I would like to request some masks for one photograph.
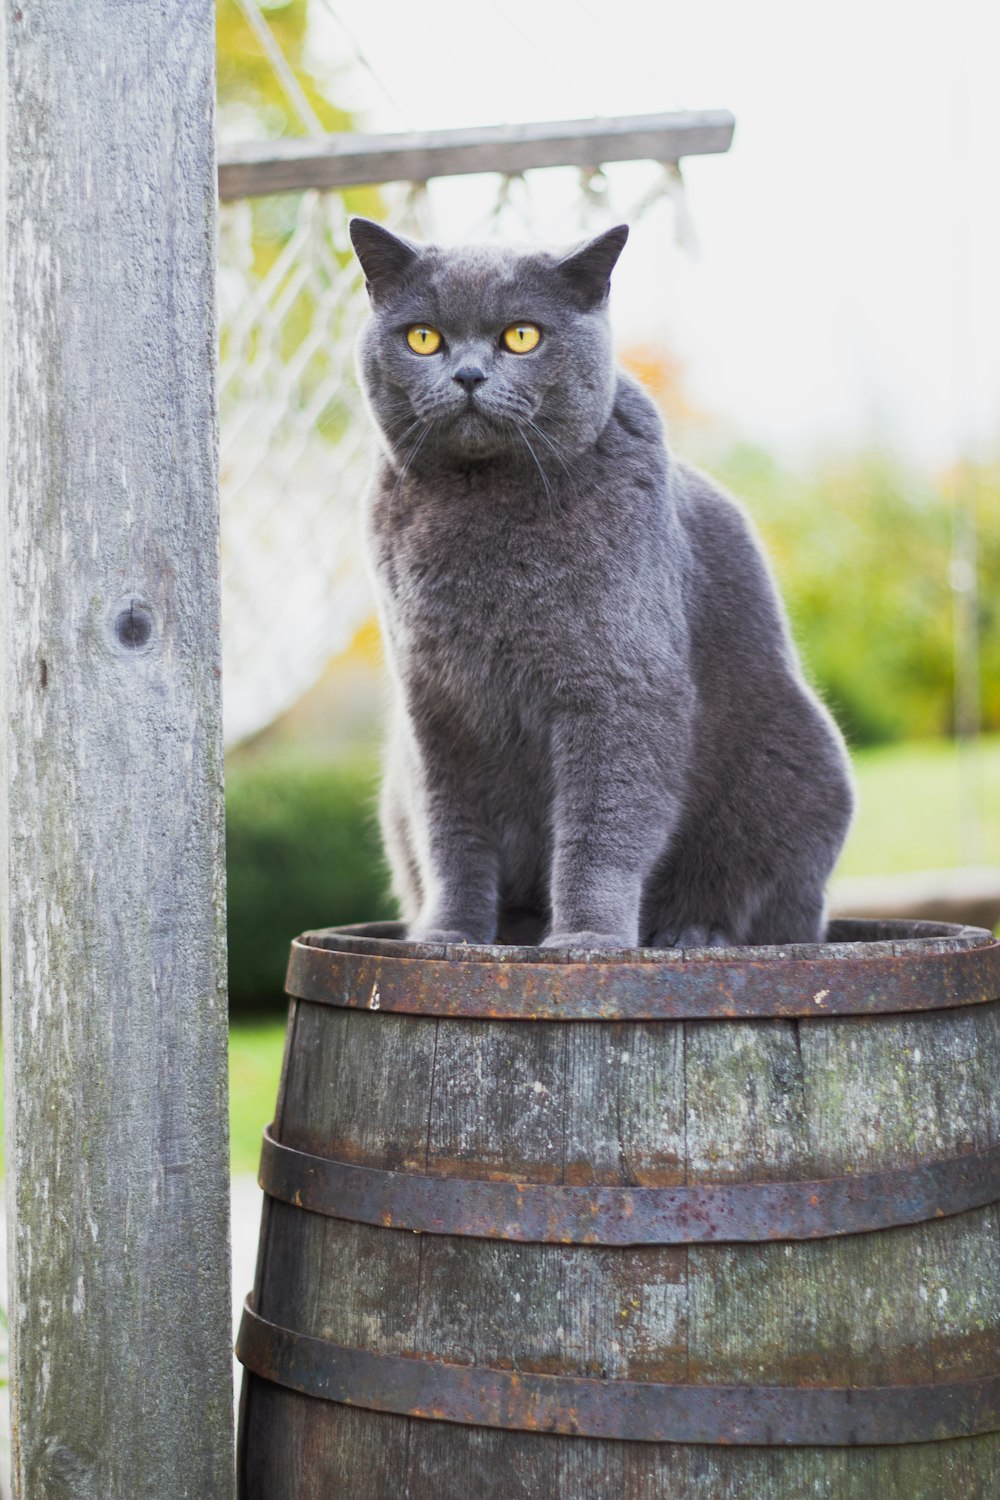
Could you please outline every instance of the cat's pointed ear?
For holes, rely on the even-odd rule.
[[[395,283],[401,282],[412,268],[419,255],[417,247],[392,233],[376,222],[356,216],[350,220],[349,231],[353,245],[365,275],[369,293],[373,300]]]
[[[611,273],[628,238],[629,230],[628,225],[620,225],[601,234],[561,260],[557,269],[586,307],[595,306],[608,296]]]

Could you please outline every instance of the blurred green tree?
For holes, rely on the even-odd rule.
[[[762,532],[807,670],[854,745],[951,734],[955,728],[955,643],[956,603],[952,575],[955,497],[963,495],[975,516],[977,536],[977,625],[982,729],[1000,730],[1000,465],[964,465],[940,474],[920,473],[880,450],[849,452],[796,471],[753,442],[737,441],[690,398],[683,362],[661,344],[647,343],[623,351],[624,362],[658,400],[677,450],[699,462],[746,504]]]
[[[259,39],[238,0],[217,0],[216,12],[218,101],[223,126],[239,135],[238,122],[242,117],[248,122],[242,133],[273,137],[302,134],[305,129],[263,49]],[[318,77],[306,66],[309,0],[261,0],[261,12],[293,74],[326,131],[343,131],[353,128],[353,118],[333,103],[328,93],[333,80],[327,76]]]
[[[308,128],[239,0],[216,0],[218,116],[220,138],[231,144],[246,139],[304,135]],[[339,76],[337,68],[319,69],[309,46],[309,0],[260,0],[261,15],[300,90],[325,132],[346,132],[356,129],[356,116],[338,106],[333,99]],[[282,193],[250,200],[253,275],[265,277],[298,226],[303,193]],[[315,288],[307,283],[284,309],[277,351],[282,360],[290,360],[310,331],[316,312]],[[343,191],[346,212],[381,217],[382,201],[376,188],[356,187]],[[341,411],[326,411],[318,424],[325,436],[337,439],[344,428]],[[346,247],[329,248],[335,264],[353,267],[353,253]],[[228,330],[222,326],[222,349],[226,351]],[[251,341],[246,354],[255,352]]]
[[[954,731],[955,673],[955,600],[950,574],[953,524],[951,476],[920,474],[877,452],[846,455],[795,475],[759,450],[741,444],[720,455],[713,469],[747,504],[762,530],[808,671],[855,745],[948,734]],[[980,682],[983,729],[1000,729],[1000,513],[991,503],[1000,474],[981,470],[974,477],[979,550],[978,569]]]

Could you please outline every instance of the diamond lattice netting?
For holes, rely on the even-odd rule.
[[[348,250],[345,210],[340,196],[313,194],[225,206],[221,214],[219,289],[221,330],[220,377],[223,607],[226,737],[230,743],[253,733],[290,705],[317,676],[327,658],[345,644],[367,608],[367,593],[356,542],[356,504],[370,460],[368,428],[362,417],[352,367],[354,340],[364,312],[364,296]],[[262,237],[260,219],[279,220],[277,242]]]

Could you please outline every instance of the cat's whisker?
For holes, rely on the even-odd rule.
[[[549,437],[537,423],[529,418],[525,420],[531,429],[545,444],[568,477],[577,477],[578,470],[566,462],[564,454],[557,443]]]
[[[514,426],[517,433],[526,447],[540,475],[549,504],[550,516],[554,516],[558,508],[555,501],[555,496],[549,481],[535,451],[521,425],[515,421]]]
[[[429,422],[424,424],[423,428],[408,453],[400,478],[404,479],[412,466],[424,442],[433,430],[434,424]]]
[[[392,440],[394,455],[396,457],[395,451],[403,445],[412,433],[425,424],[422,417],[418,416],[406,426],[401,433],[393,435]]]
[[[419,426],[421,430],[418,436],[406,454],[399,470],[389,498],[387,519],[391,523],[393,507],[397,494],[425,440],[432,430],[434,424],[419,417],[407,430],[407,434],[413,431],[414,427]]]

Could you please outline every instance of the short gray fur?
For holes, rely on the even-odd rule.
[[[353,220],[352,233],[374,307],[359,344],[360,375],[383,446],[366,522],[394,689],[381,818],[396,888],[412,937],[427,941],[522,941],[592,948],[814,942],[824,933],[824,887],[851,819],[852,796],[844,746],[830,717],[803,680],[773,581],[744,512],[714,482],[668,453],[654,403],[613,361],[607,303],[610,276],[628,234],[619,226],[565,256],[535,249],[419,247],[366,220]],[[542,329],[537,349],[508,353],[502,332],[522,320]],[[429,325],[444,337],[438,353],[414,353],[405,336],[412,325]]]
[[[0,844],[14,1485],[20,1500],[222,1500],[233,1494],[224,891],[215,368],[214,8],[210,0],[93,0],[73,5],[4,3],[0,28],[3,125],[3,439]]]

